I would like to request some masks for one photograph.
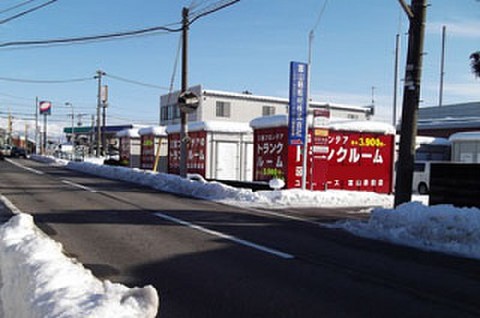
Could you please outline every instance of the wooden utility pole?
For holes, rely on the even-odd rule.
[[[97,94],[97,125],[96,130],[97,128],[96,135],[96,157],[99,157],[102,152],[101,147],[102,138],[101,123],[101,114],[102,100],[101,96],[102,92],[102,84],[101,80],[103,75],[106,75],[106,73],[100,70],[97,70],[97,74],[94,78],[98,80]]]
[[[417,132],[417,116],[420,97],[420,90],[423,50],[426,15],[427,0],[413,0],[410,7],[403,0],[399,0],[407,15],[410,22],[408,42],[407,64],[405,74],[403,102],[400,137],[400,143],[395,190],[395,206],[411,201],[413,176],[415,155],[415,143]]]
[[[442,28],[442,42],[441,61],[440,78],[439,99],[439,107],[443,107],[443,94],[444,86],[445,66],[445,53],[446,33],[446,28],[445,24]]]
[[[189,19],[189,9],[184,6],[182,13],[182,66],[181,93],[185,93],[188,89],[188,41]],[[187,154],[188,132],[188,115],[186,111],[180,110],[181,119],[180,140],[180,169],[179,173],[181,177],[185,178],[187,175]]]

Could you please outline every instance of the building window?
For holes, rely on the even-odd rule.
[[[231,104],[228,102],[217,101],[216,104],[216,117],[230,117],[230,112]]]
[[[178,105],[167,105],[161,107],[161,120],[164,121],[168,121],[180,118],[180,112],[178,107],[176,106]]]
[[[161,107],[161,120],[164,121],[168,120],[167,113],[167,107]]]
[[[263,106],[262,109],[262,116],[268,116],[275,115],[275,107],[271,106]]]

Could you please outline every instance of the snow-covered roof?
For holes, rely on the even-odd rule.
[[[236,133],[251,133],[252,131],[248,123],[233,122],[227,121],[205,121],[201,122],[194,122],[188,124],[188,131],[194,132],[197,131],[209,131],[213,132]],[[167,126],[166,131],[169,133],[180,133],[180,124],[173,125]]]
[[[449,145],[452,143],[446,138],[437,137],[423,136],[416,136],[416,144],[420,144],[439,145]]]
[[[166,127],[162,126],[153,126],[151,127],[146,127],[139,129],[138,133],[139,133],[140,136],[146,135],[163,136],[167,136]]]
[[[274,116],[270,116],[258,117],[250,121],[250,126],[254,129],[271,128],[288,126],[288,119],[287,115],[272,115]]]
[[[124,137],[133,138],[139,138],[140,136],[138,132],[140,130],[137,128],[133,128],[131,129],[127,129],[117,132],[116,136],[119,138],[126,138]]]
[[[443,129],[466,128],[471,128],[476,129],[480,128],[480,116],[475,117],[450,117],[431,119],[422,119],[418,121],[418,129]]]
[[[328,125],[329,129],[336,130],[362,132],[371,132],[389,134],[395,134],[395,128],[391,125],[383,122],[367,121],[355,121],[332,118]],[[288,126],[288,115],[275,115],[271,116],[259,117],[251,121],[250,126],[255,129],[282,127]],[[312,127],[313,116],[309,115],[308,118],[308,125]]]
[[[329,127],[332,130],[352,131],[359,132],[369,132],[389,134],[395,134],[395,128],[390,124],[382,122],[370,121],[339,121],[337,122],[330,122]]]
[[[456,133],[450,136],[449,139],[451,142],[460,141],[480,141],[480,131],[472,131],[470,132],[462,132]]]

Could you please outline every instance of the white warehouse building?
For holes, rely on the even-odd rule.
[[[273,97],[254,95],[248,92],[242,93],[235,93],[220,91],[203,89],[200,84],[189,89],[199,97],[200,102],[198,109],[187,117],[190,122],[213,121],[228,121],[248,123],[255,118],[272,115],[288,114],[288,99]],[[373,109],[370,105],[365,107],[359,106],[351,106],[318,102],[312,101],[310,104],[310,112],[314,109],[330,109],[330,117],[338,119],[367,120],[373,115]],[[179,91],[161,96],[160,101],[160,125],[163,126],[171,125],[180,123],[180,114],[177,104],[178,97],[180,92]]]

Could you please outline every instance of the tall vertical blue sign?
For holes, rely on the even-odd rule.
[[[289,112],[288,141],[290,145],[303,145],[305,138],[306,130],[307,108],[307,102],[308,68],[306,63],[296,62],[291,62],[290,65]]]

